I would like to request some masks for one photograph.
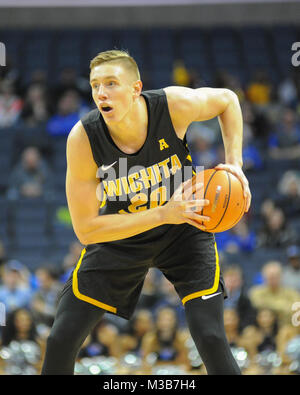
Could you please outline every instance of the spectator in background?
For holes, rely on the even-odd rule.
[[[88,102],[91,101],[90,92],[90,88],[89,79],[84,77],[78,76],[77,70],[71,67],[67,67],[62,69],[58,77],[58,82],[52,91],[52,101],[56,103],[59,99],[66,91],[73,90],[77,91],[81,97],[84,97]]]
[[[43,157],[50,161],[52,154],[52,142],[50,137],[46,130],[46,126],[49,115],[49,107],[46,89],[45,86],[39,83],[30,84],[26,93],[24,105],[21,115],[14,137],[12,157],[12,163],[16,163],[24,150],[30,146],[34,146],[39,150]]]
[[[271,309],[276,315],[280,327],[285,324],[289,324],[293,313],[292,308],[293,303],[300,300],[300,295],[295,289],[284,287],[282,284],[282,268],[280,263],[276,261],[270,261],[263,266],[262,273],[265,282],[264,284],[251,287],[249,291],[249,296],[253,306],[258,309]]]
[[[241,252],[252,252],[256,247],[257,242],[256,237],[256,235],[254,231],[250,229],[247,216],[243,216],[239,222],[230,230],[232,235],[232,242],[236,244],[238,246],[238,250]]]
[[[266,198],[262,203],[260,207],[260,214],[264,222],[265,221],[273,214],[273,213],[276,207],[275,205],[275,201],[270,198]]]
[[[142,309],[137,311],[132,319],[128,322],[128,326],[124,332],[120,337],[121,346],[122,350],[122,354],[129,352],[131,352],[141,355],[141,346],[143,338],[147,333],[153,331],[153,319],[152,315],[149,310]]]
[[[15,93],[14,86],[10,80],[6,79],[6,80],[1,81],[0,88],[0,128],[10,127],[16,124],[20,116],[23,105],[22,99],[18,97]]]
[[[187,337],[186,333],[179,330],[177,326],[177,318],[174,309],[167,307],[163,307],[158,310],[153,331],[149,332],[143,337],[141,349],[145,365],[147,367],[147,356],[152,353],[156,355],[158,363],[171,363],[185,366],[186,368],[189,366],[185,344]]]
[[[268,80],[266,73],[263,71],[257,71],[254,75],[246,90],[246,94],[249,101],[257,106],[265,106],[269,104],[271,100],[271,92],[272,94],[271,86]]]
[[[199,73],[198,69],[194,68],[191,68],[189,71],[190,80],[189,87],[195,89],[202,87],[207,85],[203,78],[204,77],[200,74]]]
[[[45,341],[38,336],[35,323],[30,310],[24,308],[20,308],[11,312],[8,316],[6,324],[2,329],[1,344],[2,347],[11,347],[10,349],[14,354],[13,360],[5,360],[9,374],[15,374],[16,370],[19,372],[16,374],[28,374],[28,367],[31,375],[40,372],[45,348]],[[18,353],[16,356],[16,347],[20,347]],[[14,341],[14,345],[10,344]]]
[[[279,181],[278,186],[279,197],[276,200],[276,204],[283,210],[288,219],[294,219],[298,216],[300,216],[300,176],[298,172],[291,170],[287,170],[282,176]]]
[[[283,80],[279,83],[278,90],[278,97],[280,102],[283,106],[295,108],[298,100],[298,98],[297,91],[294,79],[294,76],[290,75]]]
[[[282,282],[283,286],[297,290],[300,294],[300,248],[296,245],[292,245],[287,248],[287,256],[288,262],[286,263],[288,264],[283,267],[282,278]]]
[[[245,93],[243,87],[242,87],[240,79],[236,76],[232,74],[228,74],[226,80],[225,79],[226,85],[223,87],[231,90],[237,95],[239,100],[241,104],[245,103]]]
[[[181,328],[186,327],[186,318],[184,308],[181,301],[176,292],[174,287],[170,281],[163,275],[161,277],[159,292],[159,299],[152,311],[156,314],[161,309],[165,307],[172,309],[175,313],[178,327]]]
[[[162,277],[160,272],[153,268],[151,268],[146,275],[141,293],[141,295],[137,304],[137,309],[148,309],[152,312],[161,300],[162,296],[162,292],[160,288],[161,282]]]
[[[190,74],[182,60],[177,60],[174,62],[173,69],[173,81],[174,85],[181,86],[189,87],[191,82]]]
[[[20,73],[18,69],[10,56],[10,55],[9,51],[6,55],[6,66],[0,68],[0,83],[1,83],[6,80],[8,80],[14,84],[15,86],[19,86],[20,80]]]
[[[279,159],[291,160],[300,158],[300,125],[296,115],[295,111],[290,108],[286,108],[282,114],[282,119],[276,128],[270,135],[268,144],[269,148],[269,153],[271,158],[281,160]]]
[[[219,69],[215,72],[214,79],[214,87],[219,88],[226,88],[230,89],[229,87],[232,85],[233,77],[228,71],[220,69]]]
[[[277,317],[273,310],[267,308],[263,308],[258,310],[254,324],[248,326],[242,331],[240,339],[240,346],[245,348],[249,354],[250,359],[252,364],[253,363],[257,362],[257,354],[261,352],[268,351],[276,351],[277,346],[276,343],[276,338],[278,331],[278,322]]]
[[[243,128],[244,133],[243,144],[243,166],[247,171],[252,170],[260,170],[263,166],[263,162],[261,154],[259,150],[255,144],[253,122],[254,124],[254,114],[252,108],[249,103],[245,101],[242,106],[243,118],[243,123],[244,121]]]
[[[10,177],[9,187],[7,193],[8,200],[16,200],[22,197],[29,198],[44,197],[50,201],[53,197],[54,193],[52,181],[52,175],[50,169],[45,161],[41,157],[37,148],[33,147],[27,147],[22,154],[22,159],[20,163],[16,165]]]
[[[273,310],[266,308],[262,308],[257,311],[255,323],[254,325],[250,325],[245,328],[242,334],[242,343],[244,346],[248,344],[249,338],[252,338],[251,344],[252,348],[252,355],[266,351],[276,351],[276,338],[278,331],[278,322],[277,317]]]
[[[227,231],[216,234],[215,236],[219,251],[225,251],[229,253],[250,252],[254,250],[256,246],[256,235],[254,231],[249,229],[249,226],[247,221],[247,217],[244,216],[233,228]]]
[[[287,355],[286,350],[289,342],[295,339],[295,340],[300,338],[300,325],[295,325],[292,323],[288,323],[290,324],[285,325],[279,329],[278,334],[276,340],[277,350],[282,360],[282,365],[290,367],[291,365],[291,358]],[[299,364],[296,364],[296,368],[299,372]],[[290,373],[290,371],[287,372]]]
[[[239,331],[243,330],[246,326],[254,324],[256,312],[246,292],[243,279],[242,270],[238,265],[229,265],[223,269],[223,276],[227,292],[228,297],[224,301],[224,309],[234,309],[237,313],[239,317]]]
[[[22,264],[18,261],[14,260],[10,260],[5,264],[4,269],[2,275],[2,285],[0,285],[0,302],[4,304],[7,312],[10,312],[18,308],[29,308],[31,302],[32,296],[32,292],[29,286],[27,278],[27,271]]]
[[[6,251],[4,245],[0,239],[0,277],[1,279],[2,266],[6,261]]]
[[[218,160],[216,147],[214,144],[216,140],[215,134],[213,130],[207,126],[199,123],[195,122],[190,125],[187,135],[187,140],[190,150],[194,166],[203,166],[206,168],[210,168],[218,164]]]
[[[29,75],[28,81],[26,81],[25,88],[25,90],[27,90],[29,86],[37,84],[44,86],[47,91],[48,91],[48,84],[49,82],[47,70],[46,70],[42,68],[36,68],[32,70],[32,71]]]
[[[270,351],[276,351],[276,338],[278,331],[278,321],[275,312],[271,309],[265,308],[261,309],[257,312],[256,319],[256,323],[258,332],[260,336],[260,340],[261,340],[257,346],[257,352]]]
[[[32,311],[34,315],[35,320],[37,324],[42,324],[50,328],[52,326],[54,318],[56,311],[57,304],[59,296],[62,286],[58,281],[56,272],[51,268],[46,266],[42,266],[36,270],[35,274],[37,278],[38,285],[38,289],[33,295],[31,305]]]
[[[224,325],[226,334],[230,347],[239,347],[240,345],[240,321],[238,312],[235,309],[231,308],[225,308],[224,311]]]
[[[96,326],[81,349],[78,356],[79,358],[100,356],[113,357],[119,358],[121,354],[121,351],[119,333],[117,327],[112,324],[107,322],[104,320],[97,324]]]
[[[60,276],[60,280],[63,284],[64,283],[68,280],[72,271],[76,265],[80,257],[83,248],[82,244],[78,241],[73,241],[75,242],[70,243],[68,252],[65,256],[63,260],[63,263],[62,268],[63,272]]]
[[[85,113],[89,111],[89,108],[81,104],[81,99],[77,91],[71,89],[64,92],[60,98],[58,102],[57,111],[49,120],[47,124],[47,129],[48,133],[52,136],[67,136],[72,128],[80,119]]]
[[[3,329],[2,334],[2,339],[1,346],[8,346],[11,341],[22,341],[26,340],[35,342],[38,344],[41,342],[38,336],[35,323],[32,314],[29,309],[23,308],[18,308],[10,312],[7,319],[6,325]]]
[[[37,124],[46,122],[49,116],[49,106],[46,88],[43,84],[37,83],[33,83],[28,86],[25,96],[24,104],[21,115],[21,118],[26,119],[29,124]]]
[[[285,214],[280,208],[276,207],[268,213],[264,219],[264,224],[258,235],[258,244],[260,247],[277,248],[281,248],[286,247],[291,244],[297,241],[297,235],[294,228],[288,223]]]

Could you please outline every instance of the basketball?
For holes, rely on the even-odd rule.
[[[193,186],[195,182],[204,184],[203,187],[196,191],[195,196],[196,199],[208,199],[210,204],[203,208],[199,214],[210,217],[210,221],[206,222],[200,221],[201,225],[206,225],[206,231],[216,233],[225,231],[235,226],[240,220],[244,214],[246,202],[244,198],[243,189],[242,185],[238,178],[231,173],[224,170],[207,169],[193,176]]]

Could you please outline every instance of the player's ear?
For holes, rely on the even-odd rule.
[[[138,98],[140,95],[141,94],[143,85],[141,80],[138,80],[133,83],[133,90],[134,98]]]

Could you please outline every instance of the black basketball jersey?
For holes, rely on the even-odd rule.
[[[193,175],[192,160],[186,142],[177,137],[170,117],[166,95],[163,89],[147,91],[141,92],[146,101],[148,113],[148,125],[147,136],[144,144],[139,151],[133,154],[126,154],[119,149],[113,141],[101,113],[98,109],[93,110],[84,116],[81,121],[88,136],[93,156],[98,168],[96,177],[101,181],[97,190],[97,195],[101,203],[98,215],[135,213],[166,204],[180,183]],[[168,226],[164,225],[127,239],[148,241],[167,230]],[[117,241],[118,244],[124,241]]]

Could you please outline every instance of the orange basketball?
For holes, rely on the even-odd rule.
[[[243,188],[241,183],[236,176],[224,170],[207,169],[193,176],[193,182],[203,182],[204,186],[195,192],[195,199],[208,199],[210,203],[201,210],[199,214],[210,217],[210,221],[200,221],[201,224],[206,226],[206,231],[216,233],[225,231],[231,228],[237,224],[244,214],[246,202],[243,193]]]

